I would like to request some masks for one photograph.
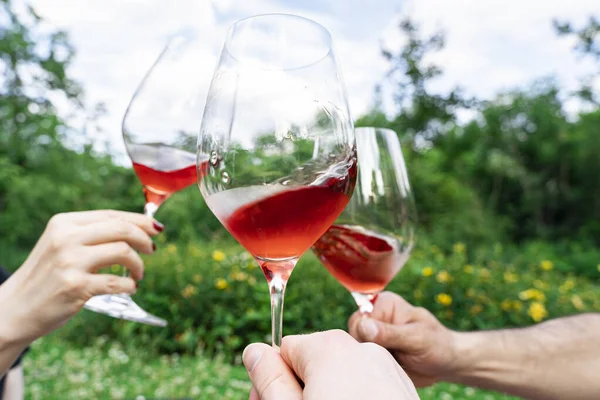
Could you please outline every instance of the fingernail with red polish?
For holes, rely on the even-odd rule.
[[[157,221],[155,221],[153,222],[153,226],[158,232],[162,232],[164,229],[164,225]]]

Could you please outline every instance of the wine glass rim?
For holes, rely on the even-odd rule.
[[[323,56],[315,60],[299,66],[275,68],[270,68],[262,67],[261,70],[269,70],[290,71],[302,69],[312,66],[320,62],[331,54],[332,54],[332,38],[331,34],[327,28],[321,24],[309,18],[294,14],[284,13],[264,13],[253,15],[238,20],[229,26],[223,48],[232,59],[239,63],[244,63],[230,51],[228,44],[230,40],[230,36],[233,30],[238,26],[247,21],[267,17],[283,17],[292,19],[301,20],[312,25],[324,34],[326,40],[327,52],[324,53]]]

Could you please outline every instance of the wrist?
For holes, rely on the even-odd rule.
[[[5,286],[0,288],[0,303],[1,307],[0,314],[0,352],[9,348],[25,348],[31,341],[27,339],[27,335],[22,331],[27,324],[27,321],[22,320],[18,311],[22,305],[19,305],[16,297],[11,294],[7,283]]]
[[[496,388],[496,383],[501,382],[515,384],[526,378],[524,374],[532,365],[535,361],[534,357],[523,357],[522,351],[516,351],[513,341],[517,333],[509,330],[501,331],[463,332],[454,332],[455,364],[447,379],[450,382],[489,388]]]
[[[17,305],[13,304],[9,304],[4,299],[0,297],[0,304],[2,304],[2,311],[0,311],[0,378],[4,375],[23,352],[30,343],[20,331],[21,323],[12,312]]]
[[[466,379],[475,374],[477,369],[481,351],[480,348],[481,344],[481,340],[476,332],[462,332],[452,331],[452,361],[442,377],[442,380],[449,382],[461,383]]]

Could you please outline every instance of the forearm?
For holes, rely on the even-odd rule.
[[[2,400],[24,400],[24,374],[22,365],[17,367],[10,369],[11,370],[7,373],[4,391],[4,396]]]
[[[600,367],[600,314],[586,314],[546,322],[529,328],[471,333],[456,333],[456,343],[460,360],[454,373],[446,379],[455,382],[508,393],[531,399],[564,399],[577,400],[597,399],[600,395],[600,381],[596,378]]]
[[[24,343],[13,337],[11,333],[8,330],[0,313],[0,377],[4,376],[8,371],[15,361],[23,352],[27,347],[29,343]]]
[[[27,325],[18,311],[22,305],[18,304],[19,300],[13,294],[11,290],[11,286],[8,282],[0,287],[0,376],[3,376],[32,341],[23,332]]]

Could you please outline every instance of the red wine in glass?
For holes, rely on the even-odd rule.
[[[370,294],[376,294],[382,291],[402,267],[408,258],[408,254],[400,251],[401,247],[396,238],[376,233],[359,226],[332,225],[313,247],[314,253],[332,275],[347,289],[351,292]]]
[[[157,208],[173,194],[197,183],[196,160],[196,154],[170,146],[159,143],[152,144],[129,144],[128,149],[132,161],[134,170],[143,185],[146,202],[154,204]],[[201,167],[200,171],[205,169]]]
[[[322,178],[322,184],[294,187],[278,186],[241,188],[219,193],[207,199],[207,204],[214,209],[216,215],[234,238],[258,260],[269,282],[274,272],[287,273],[286,263],[283,268],[276,263],[261,262],[261,260],[282,260],[296,258],[310,248],[313,243],[326,231],[348,203],[353,181],[356,174],[356,163],[348,167],[346,176],[334,176]],[[230,212],[226,207],[235,199],[256,199],[242,205]],[[278,272],[272,269],[278,267]]]

